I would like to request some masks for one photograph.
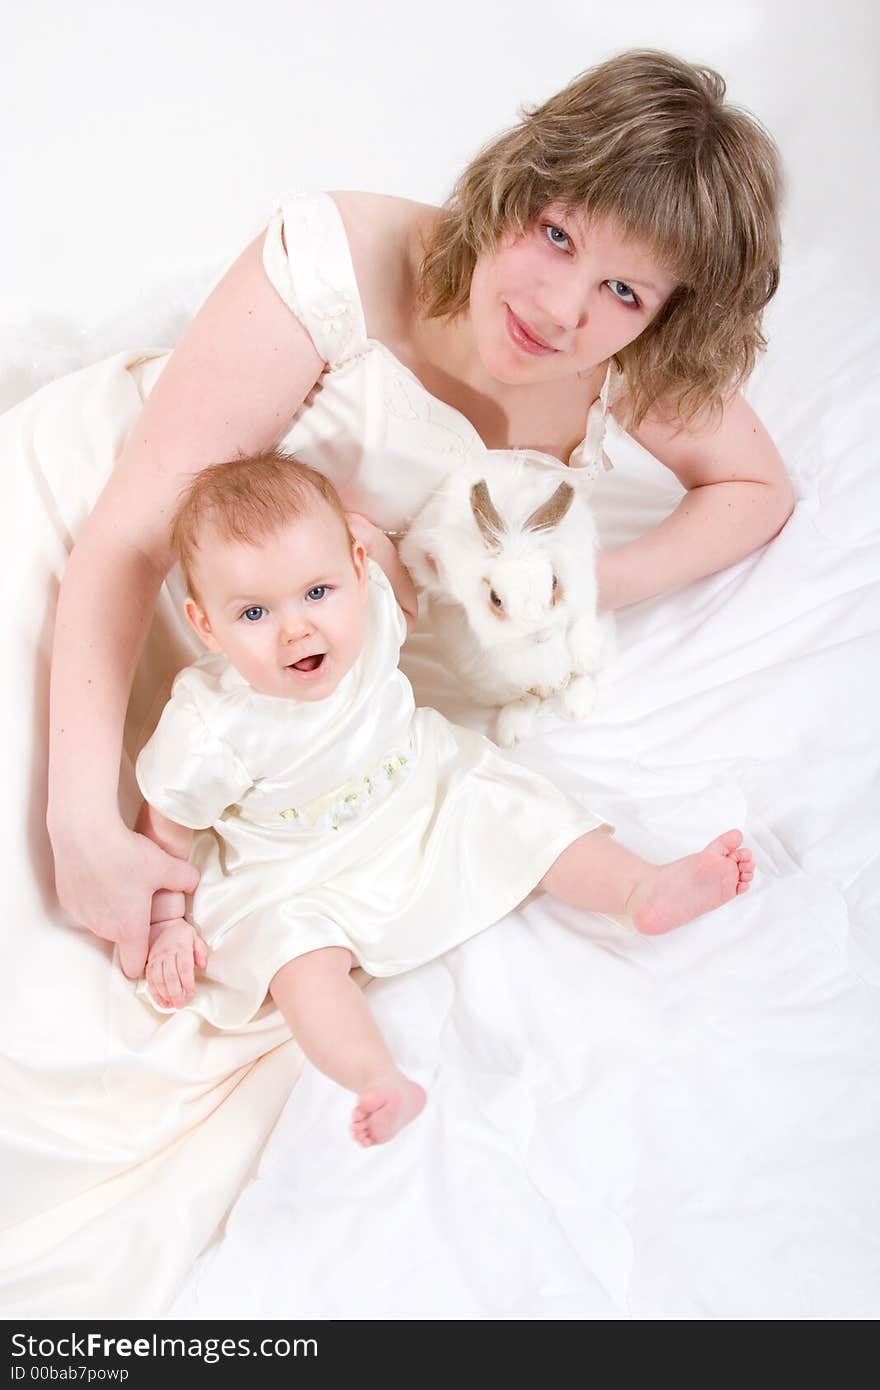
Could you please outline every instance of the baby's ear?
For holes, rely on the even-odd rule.
[[[192,597],[188,597],[185,602],[184,609],[185,615],[199,638],[208,649],[213,652],[220,652],[221,648],[213,634],[210,623],[203,609]]]
[[[367,555],[364,546],[356,540],[352,547],[352,562],[357,578],[362,599],[366,601],[368,590],[368,578]]]

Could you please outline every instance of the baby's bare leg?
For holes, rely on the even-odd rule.
[[[359,1095],[352,1119],[352,1136],[365,1147],[387,1141],[420,1113],[425,1103],[425,1091],[399,1070],[374,1019],[360,987],[349,976],[354,959],[346,948],[326,947],[295,958],[277,971],[270,984],[270,992],[307,1057],[316,1067],[344,1087]]]
[[[540,883],[554,897],[587,910],[631,917],[638,930],[648,935],[666,932],[718,907],[749,888],[754,872],[752,852],[741,848],[742,834],[734,829],[718,837],[701,852],[663,865],[654,865],[621,846],[611,836],[610,827],[605,826],[581,836],[564,850]]]

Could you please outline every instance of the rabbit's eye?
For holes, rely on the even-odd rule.
[[[503,606],[501,598],[497,594],[495,590],[491,588],[490,593],[490,600],[495,607],[499,609]]]
[[[552,590],[555,594],[558,586],[558,580],[556,575],[553,575],[552,582]]]

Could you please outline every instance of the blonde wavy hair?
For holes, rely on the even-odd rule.
[[[719,409],[725,397],[743,385],[765,345],[760,316],[779,283],[781,172],[778,150],[770,135],[750,113],[724,103],[726,84],[718,73],[655,50],[634,50],[584,72],[542,105],[521,111],[521,122],[485,147],[464,170],[438,217],[417,274],[419,308],[427,318],[454,316],[467,307],[473,270],[479,255],[492,252],[510,228],[523,235],[550,203],[592,219],[610,219],[625,237],[646,245],[678,284],[653,321],[616,359],[626,378],[631,425],[638,425],[657,402],[672,405],[682,424]]]

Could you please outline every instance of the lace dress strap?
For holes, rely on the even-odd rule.
[[[569,467],[581,470],[584,477],[596,479],[604,471],[611,470],[613,466],[604,449],[609,411],[615,400],[619,398],[625,384],[623,376],[612,359],[609,363],[599,397],[592,403],[587,417],[585,437],[569,457]]]
[[[340,213],[329,193],[299,192],[286,197],[269,222],[263,250],[263,264],[271,284],[310,334],[316,349],[332,370],[364,352],[368,345],[365,321],[348,241]]]

